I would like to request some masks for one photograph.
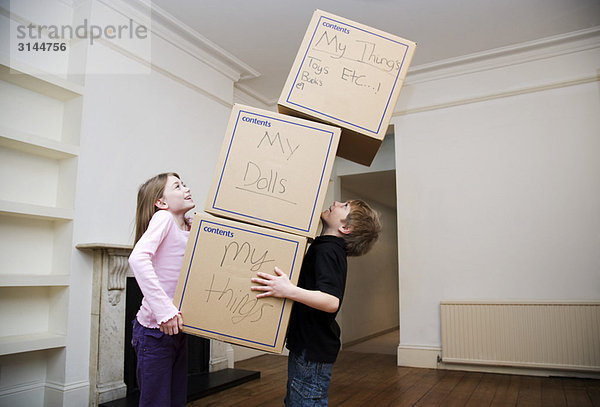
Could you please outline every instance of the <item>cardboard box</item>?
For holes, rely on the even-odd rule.
[[[207,214],[195,214],[173,303],[182,313],[184,324],[183,332],[237,344],[265,351],[278,353],[282,351],[292,304],[292,300],[273,298],[256,298],[257,292],[250,291],[251,279],[258,271],[274,274],[273,267],[278,266],[288,274],[291,281],[296,285],[305,251],[307,239],[300,236],[211,216]]]
[[[242,105],[236,104],[233,109],[204,210],[212,214],[309,237],[316,236],[323,204],[340,136],[339,128]]]
[[[278,102],[279,113],[312,119],[342,127],[342,135],[337,155],[361,164],[370,165],[383,140],[416,47],[413,42],[317,9],[312,18]]]

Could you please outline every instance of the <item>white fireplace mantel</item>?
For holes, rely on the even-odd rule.
[[[88,243],[75,246],[80,250],[91,253],[94,259],[93,268],[92,305],[90,345],[90,405],[94,406],[126,396],[126,386],[124,382],[124,352],[126,279],[133,276],[128,265],[128,259],[133,246],[102,243]],[[219,341],[211,340],[211,345],[209,369],[212,372],[227,368],[233,368],[234,360],[232,346]]]
[[[127,389],[124,380],[124,353],[126,277],[132,276],[128,266],[128,258],[132,250],[132,246],[96,243],[76,245],[79,250],[92,252],[94,258],[93,269],[90,347],[90,405],[95,406],[102,403],[125,397]]]

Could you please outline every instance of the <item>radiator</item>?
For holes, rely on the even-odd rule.
[[[447,363],[460,363],[576,370],[583,371],[600,371],[600,302],[586,303],[524,303],[504,302],[500,303],[476,302],[441,302],[442,353],[442,362]]]

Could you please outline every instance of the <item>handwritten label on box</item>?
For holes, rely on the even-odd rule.
[[[291,281],[296,284],[306,244],[305,238],[241,223],[213,218],[207,215],[195,215],[174,302],[183,315],[186,332],[202,336],[212,337],[243,345],[277,352],[281,351],[292,302],[276,298],[256,299],[256,293],[249,290],[252,284],[250,280],[259,271],[272,274],[275,265],[286,271]]]
[[[314,235],[339,140],[339,129],[333,127],[257,109],[251,109],[237,104],[233,110],[228,137],[226,137],[206,208],[206,212],[305,235]]]
[[[292,71],[293,80],[292,84],[286,83],[290,91],[284,96],[285,106],[303,108],[319,117],[334,119],[360,130],[377,135],[386,130],[388,124],[386,119],[394,108],[399,90],[404,80],[415,46],[412,42],[317,10],[309,28]]]

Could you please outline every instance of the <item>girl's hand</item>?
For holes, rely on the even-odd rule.
[[[179,333],[179,332],[183,327],[183,320],[181,315],[179,313],[169,320],[161,324],[159,330],[165,334],[171,335],[175,335]]]
[[[296,286],[294,286],[285,273],[277,267],[273,268],[277,276],[260,272],[257,273],[258,278],[253,278],[250,280],[254,283],[262,284],[259,286],[252,286],[251,291],[262,291],[262,293],[258,294],[257,298],[267,297],[271,296],[279,298],[289,298],[291,297]]]

